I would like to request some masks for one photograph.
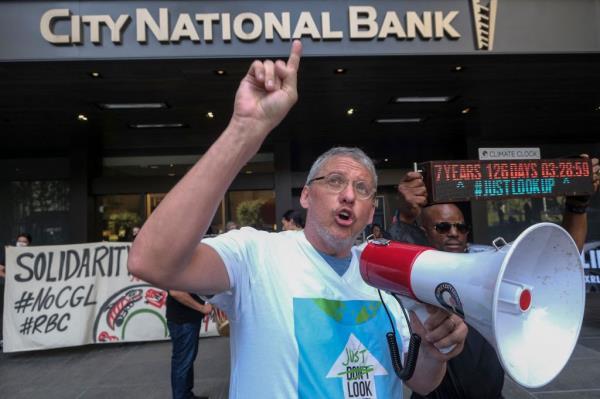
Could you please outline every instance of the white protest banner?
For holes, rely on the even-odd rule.
[[[3,326],[4,352],[10,352],[56,348],[97,343],[147,341],[168,339],[168,330],[165,315],[167,291],[153,286],[130,275],[127,269],[127,259],[131,243],[97,243],[57,246],[21,247],[6,247],[6,277]],[[203,320],[201,336],[218,335],[213,314]]]

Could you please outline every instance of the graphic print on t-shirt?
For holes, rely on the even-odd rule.
[[[377,398],[377,392],[375,388],[375,376],[384,375],[388,374],[379,362],[364,346],[352,333],[344,349],[329,372],[327,378],[339,378],[344,391],[344,398]]]
[[[294,312],[295,334],[299,350],[298,379],[298,399],[317,398],[371,399],[392,397],[401,399],[402,393],[401,381],[396,377],[391,364],[385,333],[391,330],[388,318],[379,301],[358,300],[350,301],[339,301],[323,299],[310,299],[294,298]],[[402,347],[399,337],[398,346]]]

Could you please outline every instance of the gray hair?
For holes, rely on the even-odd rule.
[[[374,187],[377,188],[378,180],[374,164],[370,157],[365,154],[361,149],[354,147],[333,147],[318,157],[311,167],[305,183],[307,186],[310,181],[315,178],[325,163],[332,158],[339,156],[352,158],[354,160],[364,166],[371,175],[374,183]]]

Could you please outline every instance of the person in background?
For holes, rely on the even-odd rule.
[[[171,386],[173,399],[182,399],[201,398],[194,395],[192,391],[194,386],[194,362],[197,356],[199,342],[199,333],[204,316],[212,312],[212,306],[196,295],[181,291],[170,290],[167,299],[166,313],[167,323],[172,343],[171,370]]]
[[[132,228],[127,230],[126,236],[125,240],[129,242],[133,242],[138,234],[140,230],[140,227],[138,226],[133,226]]]
[[[138,226],[134,226],[132,229],[132,238],[135,239],[138,234],[140,230],[140,227]]]
[[[371,226],[371,233],[372,239],[382,239],[380,238],[389,239],[392,237],[377,223],[373,223]]]
[[[21,233],[16,237],[16,241],[15,245],[18,247],[25,247],[31,245],[32,241],[32,238],[30,234],[26,233]]]
[[[237,223],[233,221],[228,221],[226,224],[225,228],[225,232],[229,232],[230,231],[239,229],[239,227]]]
[[[487,398],[493,399],[502,398],[502,391],[504,383],[504,371],[493,347],[473,328],[469,328],[464,349],[460,354],[448,362],[446,373],[442,382],[434,391],[424,396],[413,393],[410,399],[440,399],[451,398],[464,399]],[[462,212],[455,204],[447,203],[427,205],[427,192],[419,172],[409,172],[400,184],[398,190],[406,211],[402,218],[410,223],[415,222],[420,216],[421,228],[429,244],[439,251],[458,253],[473,252],[472,248],[467,241],[469,227],[466,223]],[[570,233],[579,249],[583,248],[587,231],[587,218],[585,214],[591,197],[567,197],[565,210],[563,216],[563,227]],[[593,173],[593,188],[596,193],[600,184],[600,165],[595,157],[592,161]]]
[[[301,211],[290,209],[283,214],[281,221],[283,231],[294,230],[302,230],[304,227],[304,218]]]
[[[24,232],[18,234],[15,240],[15,247],[25,247],[30,245],[32,241],[32,238],[30,234]],[[5,278],[5,262],[6,264],[5,257],[5,247],[3,247],[0,256],[0,278]]]
[[[4,293],[4,289],[6,274],[6,258],[5,247],[3,246],[0,252],[0,349],[3,343],[2,339],[3,321]],[[24,232],[17,235],[15,242],[15,246],[20,247],[24,247],[29,246],[32,242],[32,238],[30,234]]]

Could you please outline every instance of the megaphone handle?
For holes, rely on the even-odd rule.
[[[415,312],[422,324],[429,318],[429,314],[427,311],[426,307],[423,303],[419,302],[407,297],[402,297],[402,302],[406,309],[407,310]],[[439,351],[446,354],[453,350],[456,345],[453,345],[448,347],[442,348],[438,348]]]

